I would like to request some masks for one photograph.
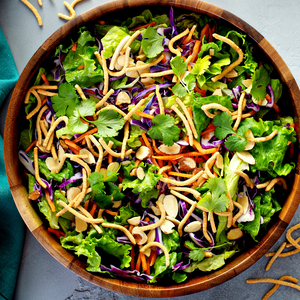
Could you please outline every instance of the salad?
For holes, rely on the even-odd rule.
[[[231,28],[225,23],[207,16],[189,12],[183,14],[171,8],[167,14],[154,15],[147,9],[139,15],[122,20],[101,19],[80,29],[72,38],[58,46],[49,63],[40,68],[35,80],[25,96],[26,127],[20,133],[19,155],[28,183],[29,198],[44,219],[49,232],[57,236],[63,248],[67,249],[86,263],[86,268],[90,273],[142,282],[164,284],[170,280],[180,284],[193,274],[213,271],[225,265],[233,256],[246,250],[263,237],[272,222],[272,217],[280,210],[287,193],[286,178],[290,178],[295,165],[293,161],[293,146],[296,140],[294,119],[282,113],[277,103],[284,95],[282,83],[270,64],[259,54],[246,35]]]

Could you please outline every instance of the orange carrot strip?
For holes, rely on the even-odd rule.
[[[135,263],[134,259],[135,257],[134,247],[132,246],[130,254],[131,257],[130,266],[132,272],[135,268]]]
[[[162,58],[161,62],[163,65],[167,60],[167,59],[164,52],[163,53],[163,60]]]
[[[151,159],[152,163],[158,167],[159,167],[159,166],[154,156],[151,156]]]
[[[151,274],[150,267],[150,257],[149,257],[146,262],[147,263],[147,267],[146,274],[149,275]]]
[[[171,171],[167,174],[171,175],[176,176],[190,178],[194,176],[192,174],[188,174],[176,172]]]
[[[141,261],[141,252],[139,252],[138,258],[136,264],[135,269],[138,271],[140,271]]]
[[[196,163],[202,163],[204,161],[203,157],[199,157],[195,159]]]
[[[119,181],[121,184],[124,178],[120,175],[117,175]]]
[[[145,133],[146,132],[142,132],[142,134],[141,134],[146,146],[150,149],[152,155],[153,151],[151,145]]]
[[[194,24],[192,28],[191,28],[189,33],[187,37],[186,35],[186,37],[182,43],[182,44],[186,44],[191,40],[192,36],[194,33],[197,26],[195,25]]]
[[[203,39],[204,36],[206,36],[207,38],[209,25],[208,22],[203,28],[201,31],[200,36],[200,40]]]
[[[96,127],[84,133],[74,140],[72,141],[75,143],[77,143],[86,138],[85,137],[85,136],[94,134],[95,133],[98,131],[98,128]]]
[[[201,135],[205,135],[209,133],[214,131],[216,127],[213,123],[210,123],[207,127],[206,129],[201,132]]]
[[[41,106],[42,106],[47,102],[47,98],[46,98],[42,101]]]
[[[87,200],[84,204],[84,209],[88,210],[89,204],[89,200]]]
[[[191,62],[194,62],[196,59],[198,55],[200,49],[201,41],[199,40],[198,39],[195,43],[192,54],[192,57]]]
[[[46,189],[45,191],[45,195],[48,203],[50,207],[52,212],[55,212],[56,210],[55,206],[53,202],[50,197],[49,191]]]
[[[144,253],[141,253],[141,257],[142,267],[143,271],[147,271],[147,265],[146,258]]]
[[[108,164],[111,164],[113,161],[113,156],[110,154],[108,154]]]
[[[59,238],[62,236],[64,237],[66,234],[63,232],[57,229],[48,228],[47,231],[56,235],[58,239]]]
[[[142,137],[139,137],[139,139],[143,146],[146,146],[144,141]]]
[[[82,148],[75,143],[73,142],[75,141],[71,141],[67,139],[64,140],[64,141],[68,147],[75,149],[78,151],[82,150]]]
[[[85,65],[84,64],[80,65],[77,69],[79,69],[77,70],[84,69]]]
[[[136,111],[135,114],[139,116],[144,117],[149,119],[153,119],[155,117],[153,116],[148,114],[140,111]]]
[[[26,153],[30,151],[36,144],[37,140],[34,140],[28,147],[25,151]]]
[[[49,82],[46,77],[45,74],[42,73],[41,76],[42,79],[46,85],[50,85]]]
[[[162,168],[164,163],[162,160],[158,160],[158,164],[160,168]]]
[[[183,157],[190,157],[197,156],[201,156],[204,154],[200,152],[188,152],[186,153],[177,154],[173,155],[157,156],[151,156],[156,159],[169,160],[167,161],[171,160],[175,160],[179,159]]]
[[[93,218],[97,207],[97,206],[96,202],[95,204],[94,202],[90,211],[90,213],[92,216]]]
[[[131,31],[135,31],[142,28],[146,28],[150,26],[154,26],[155,25],[155,21],[154,21],[152,22],[151,22],[147,24],[143,25],[139,25],[132,29],[131,30]]]
[[[80,121],[85,124],[88,125],[89,125],[89,122],[85,121],[84,119],[80,117]]]
[[[128,230],[131,234],[132,232],[132,231],[135,226],[135,225],[130,224]]]
[[[153,266],[155,262],[157,255],[157,251],[156,250],[152,250],[150,257],[151,258],[150,262],[150,266]]]
[[[101,25],[104,25],[105,23],[105,21],[101,20],[100,20],[97,22]]]
[[[187,107],[187,111],[188,111],[191,118],[193,119],[193,116],[192,107]]]
[[[265,94],[267,95],[265,97],[268,102],[271,102],[271,98],[269,94]]]
[[[77,42],[74,42],[73,46],[72,44],[72,51],[76,51],[77,47]]]
[[[163,153],[157,148],[155,140],[156,139],[152,139],[152,147],[156,153],[161,154]]]
[[[273,104],[273,108],[277,114],[278,112],[279,114],[280,110],[277,104],[275,103]]]

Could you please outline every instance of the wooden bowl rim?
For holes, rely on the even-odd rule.
[[[97,285],[110,290],[129,295],[141,297],[172,297],[185,295],[205,290],[229,280],[249,267],[265,254],[283,233],[294,214],[300,201],[299,169],[300,164],[298,159],[293,187],[276,222],[261,241],[251,249],[243,253],[222,268],[211,273],[189,279],[185,283],[166,286],[156,286],[97,276],[86,271],[83,263],[70,253],[61,247],[58,241],[50,234],[29,202],[26,189],[20,175],[19,165],[16,161],[17,153],[18,129],[14,121],[20,112],[21,104],[30,83],[39,66],[59,43],[75,29],[108,13],[125,8],[142,7],[147,7],[154,5],[171,6],[209,15],[216,18],[225,20],[246,33],[256,42],[258,47],[264,52],[273,64],[287,88],[294,106],[295,114],[299,126],[300,98],[299,89],[290,71],[280,56],[264,37],[248,24],[233,14],[214,5],[202,1],[192,0],[177,1],[173,0],[148,0],[141,4],[134,0],[114,0],[95,7],[78,16],[61,27],[46,40],[32,57],[24,69],[17,83],[11,98],[5,124],[4,145],[5,164],[8,180],[15,203],[26,225],[43,247],[59,262],[83,278]]]

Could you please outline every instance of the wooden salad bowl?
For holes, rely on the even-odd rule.
[[[252,248],[238,256],[219,270],[200,276],[193,277],[184,283],[165,286],[143,284],[98,276],[85,271],[85,264],[66,250],[62,248],[57,239],[48,232],[41,219],[30,202],[24,180],[22,176],[23,172],[17,158],[19,134],[22,125],[19,118],[24,97],[40,66],[63,40],[87,22],[93,21],[108,14],[114,15],[122,10],[122,15],[126,17],[128,11],[141,10],[147,7],[153,11],[158,8],[168,11],[170,6],[208,15],[217,19],[224,20],[246,33],[261,50],[273,65],[285,86],[286,94],[290,99],[298,129],[299,127],[300,103],[300,92],[295,80],[287,66],[281,57],[264,37],[247,23],[231,13],[211,4],[197,0],[145,0],[141,5],[139,0],[116,0],[98,6],[86,12],[65,24],[44,42],[27,64],[16,85],[10,103],[5,124],[4,145],[5,162],[8,180],[15,203],[26,225],[39,242],[56,260],[81,277],[101,287],[120,293],[141,297],[174,297],[193,293],[208,289],[229,280],[249,267],[265,254],[281,235],[291,220],[298,206],[300,199],[300,185],[299,181],[300,167],[298,151],[297,152],[298,157],[289,195],[278,216],[276,216],[272,226],[262,240]],[[300,146],[297,142],[297,150]]]

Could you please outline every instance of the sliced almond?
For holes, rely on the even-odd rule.
[[[243,235],[243,233],[241,229],[239,228],[234,228],[230,230],[227,234],[227,238],[230,240],[236,240],[242,237]]]
[[[175,226],[174,223],[166,219],[165,219],[163,223],[160,227],[160,229],[161,229],[163,233],[167,234],[171,234],[172,232],[172,228],[176,227]]]
[[[150,67],[148,66],[144,67],[146,68],[140,69],[138,71],[139,75],[143,74],[144,73],[150,73]],[[147,65],[142,61],[140,60],[136,62],[136,66],[139,67],[143,65]]]
[[[113,201],[113,206],[111,207],[116,208],[117,208],[121,206],[122,202],[122,200],[117,200],[119,201]]]
[[[75,231],[79,232],[83,232],[83,231],[87,230],[87,228],[88,226],[86,222],[76,216],[75,217]]]
[[[87,155],[87,158],[83,158],[83,160],[89,164],[95,164],[95,158],[94,156],[89,150],[85,149],[81,149],[79,152],[80,155]]]
[[[233,68],[230,72],[226,73],[225,77],[228,78],[234,78],[238,76],[238,72],[236,72]]]
[[[215,50],[212,48],[209,49],[209,54],[210,56],[214,56]]]
[[[150,153],[150,149],[149,148],[145,146],[142,146],[137,150],[136,154],[136,158],[139,160],[143,160],[149,157],[151,152]]]
[[[249,203],[248,198],[246,194],[245,194],[241,197],[237,197],[237,201],[243,208],[243,214],[244,214],[248,211],[249,207]]]
[[[148,238],[147,237],[147,236],[144,231],[139,231],[138,228],[140,227],[134,227],[132,231],[132,234],[135,239],[137,244],[140,245],[142,245],[146,243]]]
[[[152,251],[150,247],[148,248],[142,253],[146,254],[144,255],[148,257],[151,255],[151,251]]]
[[[194,159],[189,157],[184,157],[179,160],[179,167],[178,165],[179,170],[184,171],[191,171],[195,169],[196,167],[196,163]]]
[[[181,148],[179,144],[175,143],[171,146],[168,146],[163,144],[158,147],[158,149],[162,152],[166,154],[178,154],[180,152]]]
[[[120,168],[120,164],[117,162],[113,162],[109,164],[107,168],[107,170],[113,172],[117,172]]]
[[[139,76],[139,75],[138,71],[132,70],[134,71],[128,71],[126,72],[126,76],[134,78],[138,78]]]
[[[127,222],[131,225],[132,225],[138,226],[140,224],[141,218],[140,216],[135,216],[137,217],[134,217],[127,219]]]
[[[165,194],[161,194],[158,199],[157,201],[161,202],[162,204],[165,197]]]
[[[107,174],[107,169],[103,168],[100,168],[99,173],[103,175],[103,179],[106,179],[108,177]]]
[[[246,147],[245,145],[245,150],[250,150],[254,148],[255,144],[255,142],[249,142],[251,141],[247,142]],[[254,136],[251,130],[249,129],[245,132],[244,137],[245,135],[246,139],[250,138],[254,138]]]
[[[45,163],[48,169],[51,171],[57,168],[59,164],[59,161],[58,160],[54,160],[54,158],[52,157],[47,157],[45,161]]]
[[[118,105],[126,104],[130,104],[131,102],[130,96],[124,91],[120,91],[116,97],[116,100],[115,104]]]
[[[251,86],[252,84],[252,79],[244,79],[246,80],[242,80],[242,84],[247,88]]]
[[[212,95],[214,95],[223,96],[221,88],[217,88],[213,93]]]
[[[141,82],[143,83],[146,88],[146,86],[150,86],[154,84],[155,84],[155,80],[153,78],[149,77],[143,77],[142,79],[141,77]]]
[[[138,167],[136,171],[136,175],[138,179],[143,180],[145,176],[145,173],[142,167]]]
[[[77,187],[72,187],[68,189],[67,192],[67,198],[70,203],[80,192],[81,194],[81,189]]]
[[[117,60],[117,62],[119,65],[119,66],[123,67],[125,64],[126,56],[127,55],[123,54],[119,56]],[[128,63],[130,64],[134,63],[134,60],[131,58],[130,57]]]
[[[199,221],[195,221],[191,222],[185,226],[184,231],[188,233],[191,233],[199,231],[201,229],[202,223]]]
[[[268,103],[267,99],[260,100],[256,100],[256,99],[252,97],[252,101],[257,105],[264,106],[266,106]]]
[[[149,243],[154,242],[156,237],[156,233],[155,229],[153,229],[149,231],[147,235],[147,243]]]
[[[58,147],[58,158],[60,162],[62,158],[65,153],[65,151],[63,147],[61,145],[61,143]]]
[[[241,151],[243,152],[236,152],[238,157],[243,161],[251,165],[254,165],[255,164],[255,160],[251,153],[250,153],[246,151]]]
[[[158,208],[154,205],[152,205],[151,208],[154,214],[157,216],[161,215],[161,212],[159,208]]]
[[[224,160],[222,155],[220,154],[219,154],[216,159],[215,163],[216,167],[220,169],[221,171],[221,177],[223,176],[224,164]]]
[[[122,161],[120,164],[123,166],[125,166],[132,163],[130,162],[132,161],[127,160],[126,161]]]
[[[174,218],[176,218],[176,217],[178,213],[178,202],[175,196],[170,194],[165,196],[163,202],[164,207],[167,214],[168,215]]]

